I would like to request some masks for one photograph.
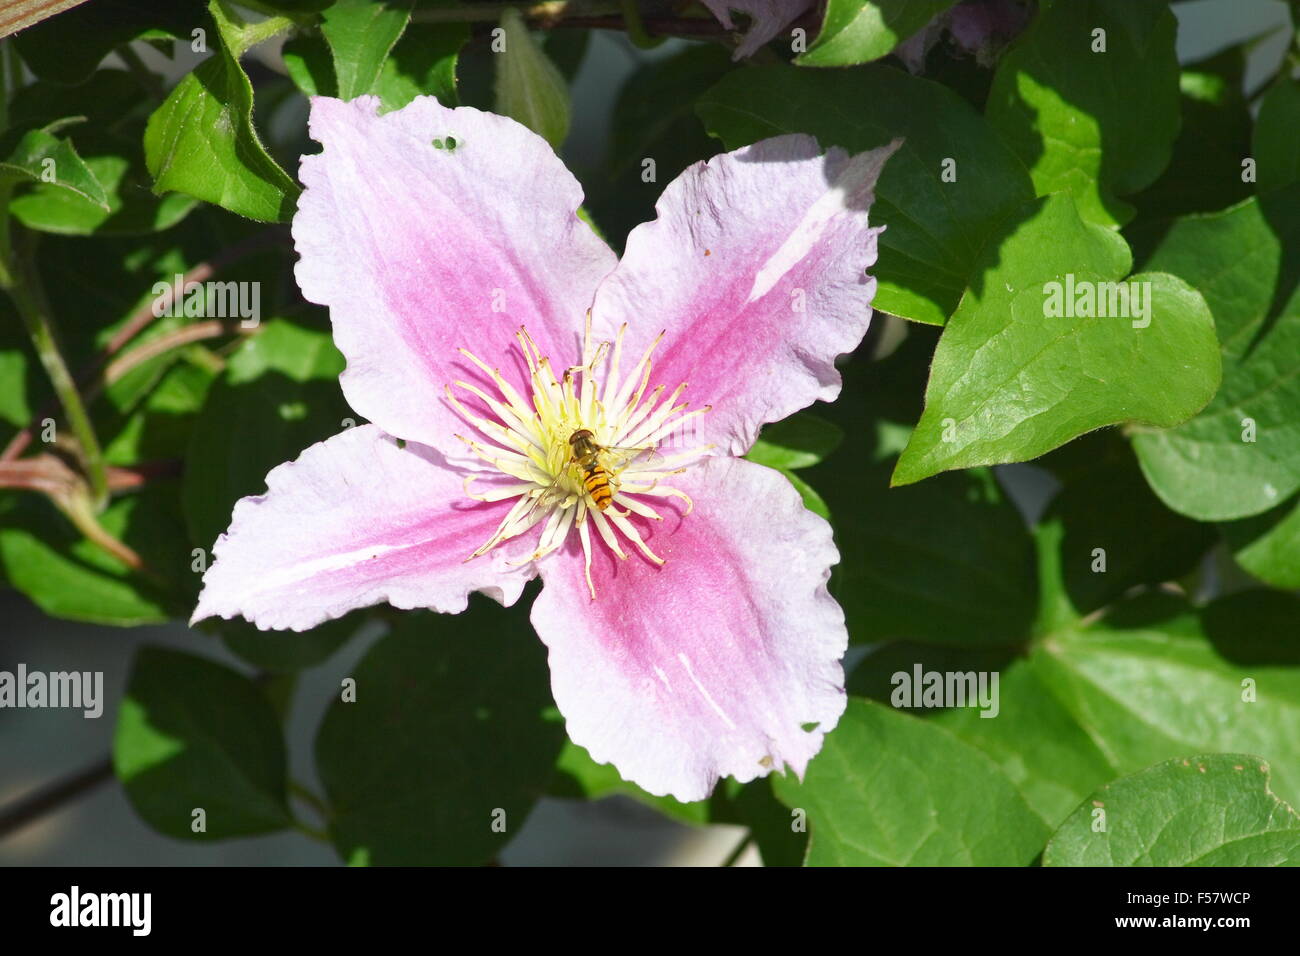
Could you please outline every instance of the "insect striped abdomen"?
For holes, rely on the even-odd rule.
[[[603,511],[607,509],[612,500],[612,494],[609,484],[609,476],[605,469],[597,464],[586,469],[583,480],[585,488],[592,498],[597,509]]]

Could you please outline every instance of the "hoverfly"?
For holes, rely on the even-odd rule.
[[[593,432],[585,428],[574,431],[568,440],[573,450],[570,462],[580,470],[584,487],[591,496],[596,508],[604,512],[612,502],[613,494],[610,484],[610,473],[606,463],[615,455],[625,464],[645,452],[652,452],[653,448],[621,448],[602,446],[595,441]]]

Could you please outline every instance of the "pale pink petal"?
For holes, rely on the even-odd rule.
[[[852,157],[836,147],[823,154],[812,137],[796,135],[773,138],[692,166],[666,188],[656,207],[658,218],[631,231],[621,263],[598,289],[592,318],[601,337],[611,337],[622,322],[630,326],[625,353],[636,354],[663,329],[667,333],[657,353],[653,381],[671,388],[689,382],[684,398],[697,407],[712,405],[712,411],[698,420],[697,439],[718,444],[719,451],[742,455],[752,444],[762,424],[781,419],[817,400],[833,401],[841,385],[834,358],[855,348],[868,328],[876,282],[864,272],[876,259],[878,229],[868,227],[868,212],[881,168],[898,143]]]
[[[778,473],[740,459],[710,458],[673,482],[694,498],[695,510],[687,516],[663,507],[663,523],[633,519],[666,563],[659,568],[635,553],[622,562],[597,543],[591,572],[598,596],[590,598],[580,549],[572,535],[566,549],[538,563],[545,585],[531,612],[534,627],[548,647],[554,697],[573,740],[649,792],[689,801],[705,798],[724,774],[744,782],[788,765],[800,775],[846,707],[840,659],[848,645],[843,613],[825,589],[831,567],[838,559],[827,522],[806,510],[790,483]]]
[[[701,0],[725,28],[733,30],[734,24],[729,11],[737,11],[750,17],[750,25],[732,59],[738,59],[751,56],[760,48],[777,36],[781,30],[811,8],[813,0]]]
[[[470,591],[481,591],[507,606],[515,601],[536,570],[530,565],[512,568],[506,563],[533,545],[531,541],[466,562],[466,558],[494,532],[511,502],[479,503],[464,496],[462,476],[447,467],[436,451],[409,442],[404,448],[374,425],[361,425],[307,448],[296,461],[278,466],[267,475],[267,493],[237,502],[229,529],[217,540],[192,622],[213,616],[246,618],[262,629],[306,630],[355,608],[386,602],[397,608],[431,608],[444,612],[464,611]]]
[[[444,398],[444,387],[458,378],[482,378],[456,350],[463,346],[520,383],[513,335],[522,324],[556,363],[580,359],[583,324],[597,283],[616,265],[613,253],[575,214],[583,199],[580,186],[544,140],[511,119],[468,108],[449,109],[424,96],[400,110],[377,117],[378,98],[364,96],[348,102],[316,96],[311,103],[310,134],[324,146],[322,154],[303,158],[300,175],[305,187],[293,224],[293,237],[301,258],[295,274],[306,299],[330,307],[335,340],[349,363],[339,381],[352,408],[391,434],[452,453],[455,432],[464,428]]]

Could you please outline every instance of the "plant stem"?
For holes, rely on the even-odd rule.
[[[35,349],[43,364],[80,446],[80,454],[97,510],[107,502],[107,483],[102,451],[78,389],[58,347],[52,317],[33,262],[27,252],[15,250],[8,262],[0,262],[0,285],[12,299],[27,328]]]
[[[157,337],[127,352],[108,365],[105,369],[102,380],[104,386],[112,385],[134,368],[167,352],[202,340],[235,334],[252,333],[253,329],[243,329],[239,319],[212,319],[194,323]]]
[[[754,836],[751,830],[744,837],[736,846],[720,866],[725,867],[731,867],[735,866],[743,854],[754,842]]]
[[[292,822],[292,828],[315,840],[328,844],[331,842],[329,835],[325,830],[318,828],[312,827],[295,818]]]
[[[305,786],[291,779],[288,785],[289,792],[314,810],[322,820],[328,821],[331,817],[330,809],[323,799]]]
[[[643,49],[650,49],[663,43],[666,38],[661,36],[653,37],[647,33],[638,5],[639,0],[620,0],[621,11],[629,40],[636,46]]]
[[[75,798],[85,795],[96,787],[112,779],[113,769],[111,759],[107,756],[94,764],[66,778],[27,796],[22,797],[0,810],[0,840]]]
[[[64,514],[87,539],[128,567],[131,571],[144,574],[156,582],[161,581],[160,577],[148,567],[135,551],[104,529],[99,523],[90,506],[81,498],[73,497],[62,501],[57,498],[52,499]]]
[[[200,263],[182,276],[180,285],[182,289],[192,282],[204,282],[231,264],[255,252],[286,241],[286,231],[273,228],[258,233],[223,250],[207,261]],[[154,302],[148,301],[132,314],[110,340],[100,355],[78,378],[79,385],[88,390],[92,389],[104,364],[121,350],[158,318],[154,313]],[[27,426],[16,434],[0,454],[0,461],[15,461],[29,446],[42,421],[54,413],[57,408],[52,403],[39,409]],[[171,305],[171,289],[159,301],[160,311]]]

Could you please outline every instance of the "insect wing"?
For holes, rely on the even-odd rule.
[[[643,456],[647,462],[661,456],[653,446],[634,447],[616,446],[605,446],[602,450],[602,464],[609,471],[616,472],[621,470]]]

